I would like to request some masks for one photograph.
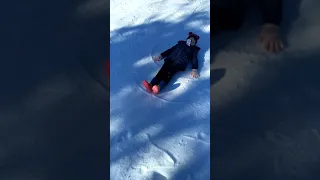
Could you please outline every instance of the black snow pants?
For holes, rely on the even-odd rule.
[[[152,79],[151,83],[152,87],[154,85],[158,85],[163,86],[167,85],[172,78],[174,74],[175,74],[180,71],[179,68],[176,67],[172,61],[165,61],[161,68],[158,72],[156,76]]]

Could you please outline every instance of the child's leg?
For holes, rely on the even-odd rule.
[[[166,86],[172,78],[176,72],[177,71],[174,70],[167,72],[166,76],[162,79],[162,81]]]
[[[162,80],[163,79],[164,79],[167,74],[167,72],[169,68],[170,64],[165,62],[161,68],[158,72],[156,76],[152,79],[150,83],[152,85],[150,86],[158,85],[159,85],[159,84]]]
[[[150,83],[148,83],[145,79],[142,83],[142,84],[146,89],[149,92],[151,92],[153,87],[158,85],[161,84],[161,86],[165,86],[163,85],[165,84],[161,83],[162,79],[164,79],[167,73],[167,71],[170,66],[170,64],[166,62],[164,64],[158,72],[156,76],[152,79]]]
[[[178,70],[174,67],[170,67],[170,69],[169,69],[165,72],[164,72],[163,76],[162,76],[160,81],[158,85],[153,86],[153,88],[152,89],[155,94],[156,94],[167,85],[172,78],[177,71],[178,73]]]

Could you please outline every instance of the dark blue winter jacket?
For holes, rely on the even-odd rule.
[[[188,46],[186,43],[186,41],[178,41],[178,43],[174,46],[167,50],[161,53],[161,56],[166,59],[163,61],[168,62],[172,62],[172,66],[176,67],[177,68],[182,71],[185,71],[189,62],[191,61],[192,67],[192,69],[198,69],[198,58],[197,56],[200,49],[198,46]]]

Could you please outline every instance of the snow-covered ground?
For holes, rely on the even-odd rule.
[[[112,180],[133,179],[131,180],[158,179],[209,179],[210,169],[210,55],[210,0],[193,1],[183,0],[172,1],[158,0],[147,1],[139,0],[128,0],[120,1],[112,0],[110,6],[110,43],[111,49],[110,116],[110,167]],[[199,54],[200,78],[195,80],[190,77],[190,70],[178,74],[160,95],[154,96],[145,92],[141,86],[141,81],[145,79],[150,80],[160,68],[161,64],[152,61],[151,56],[157,54],[173,45],[179,40],[185,40],[189,31],[196,33],[201,36],[198,45],[201,49]]]
[[[211,129],[212,153],[213,179],[225,180],[236,179],[319,179],[320,140],[319,135],[320,129],[319,116],[320,98],[319,94],[320,88],[319,74],[320,58],[320,40],[319,36],[320,28],[319,14],[320,0],[284,0],[284,21],[282,25],[283,37],[286,43],[286,49],[278,54],[264,53],[257,40],[257,36],[260,31],[256,28],[247,28],[252,25],[248,23],[238,32],[231,32],[225,33],[213,40],[211,47],[215,55],[211,57],[213,61],[211,65],[212,71],[211,76],[214,80],[211,89]],[[251,17],[256,18],[253,14]]]

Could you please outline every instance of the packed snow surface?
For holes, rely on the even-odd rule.
[[[126,0],[120,1],[112,0],[110,6],[110,40],[111,52],[110,113],[110,168],[111,172],[110,179],[115,180],[130,179],[134,180],[155,179],[209,179],[210,169],[210,57],[210,12],[210,0],[191,1],[183,0],[170,1],[160,0],[145,1],[141,0]],[[193,79],[190,75],[191,68],[176,75],[162,93],[156,96],[149,94],[142,88],[141,83],[144,79],[150,81],[160,68],[163,62],[154,62],[151,57],[169,48],[180,40],[185,40],[190,31],[200,35],[198,45],[201,49],[198,56],[200,79]]]

